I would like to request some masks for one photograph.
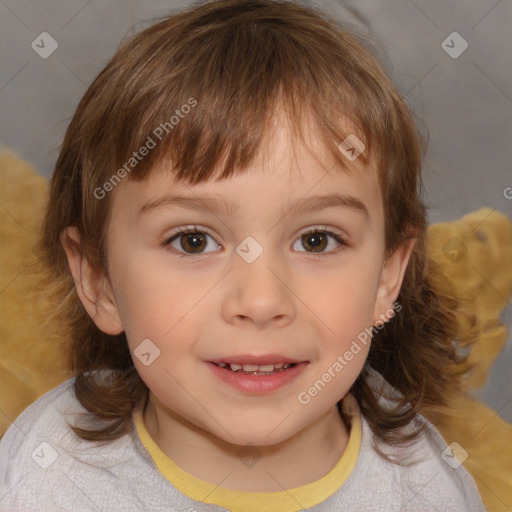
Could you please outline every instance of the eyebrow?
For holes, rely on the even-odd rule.
[[[144,214],[155,209],[163,207],[179,207],[192,210],[207,211],[215,211],[223,213],[228,216],[235,215],[238,211],[238,205],[225,199],[207,196],[203,197],[199,197],[172,195],[167,195],[149,201],[143,205],[138,214],[139,217]],[[318,211],[326,208],[337,207],[349,208],[363,215],[368,220],[370,216],[367,208],[362,201],[350,195],[332,193],[334,194],[312,196],[300,199],[284,207],[279,214],[282,216],[289,214],[296,215]]]

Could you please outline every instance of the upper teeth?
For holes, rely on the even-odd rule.
[[[218,363],[218,366],[223,367],[229,366],[233,372],[242,369],[247,372],[271,372],[275,369],[285,369],[289,367],[291,363],[281,363],[261,365],[248,364],[228,363]]]

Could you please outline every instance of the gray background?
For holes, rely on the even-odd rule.
[[[512,0],[373,0],[334,1],[320,0],[314,3],[339,18],[355,24],[358,30],[371,33],[377,44],[384,48],[382,57],[412,109],[422,118],[431,136],[424,169],[431,222],[454,220],[483,206],[506,213],[512,220],[512,200],[505,197],[504,190],[512,185],[512,84],[511,61],[512,37]],[[79,100],[92,80],[112,55],[122,38],[142,29],[154,18],[193,3],[185,0],[104,0],[0,0],[0,143],[10,147],[32,163],[41,174],[50,177],[67,124]],[[475,395],[491,406],[504,418],[512,422],[512,383],[511,378],[512,342],[509,334],[508,344],[493,366],[488,384]],[[46,59],[41,58],[30,45],[43,32],[48,32],[58,43],[58,49]],[[468,49],[457,58],[450,57],[440,45],[453,32],[458,32],[468,44]],[[510,301],[502,318],[508,326],[512,326],[512,309]]]

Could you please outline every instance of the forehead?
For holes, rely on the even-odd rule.
[[[158,211],[159,207],[176,205],[191,209],[209,210],[227,215],[238,215],[245,211],[260,216],[262,207],[266,213],[282,215],[311,211],[322,206],[341,205],[364,214],[371,219],[379,219],[382,215],[382,199],[376,167],[371,163],[364,163],[362,159],[347,160],[345,168],[341,167],[328,152],[313,130],[304,130],[302,141],[294,136],[288,125],[281,117],[276,116],[274,127],[268,134],[258,154],[245,170],[226,179],[218,180],[216,175],[207,181],[194,184],[175,180],[172,170],[172,163],[163,160],[152,168],[147,178],[141,181],[126,179],[113,191],[113,210],[130,210],[131,214],[138,217]]]

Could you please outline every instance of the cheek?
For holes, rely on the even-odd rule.
[[[204,287],[204,283],[199,276],[192,273],[186,276],[179,272],[171,272],[169,263],[157,253],[153,258],[151,254],[133,251],[128,257],[116,258],[113,283],[120,315],[126,331],[135,335],[147,337],[151,335],[161,337],[168,333],[179,320],[187,314],[187,310],[197,301],[201,291]]]
[[[211,313],[208,308],[212,306],[208,300],[201,300],[216,281],[213,276],[211,280],[197,272],[169,272],[169,263],[159,258],[148,259],[147,253],[142,258],[132,252],[132,257],[123,261],[118,267],[117,296],[120,314],[136,368],[141,377],[157,396],[168,396],[172,389],[172,396],[179,396],[180,390],[172,376],[179,379],[194,371],[193,365],[199,356],[196,345],[200,339],[204,321]],[[151,355],[138,359],[140,353]]]
[[[317,313],[321,321],[316,323],[323,334],[323,343],[319,345],[318,364],[315,377],[325,384],[327,391],[321,393],[320,402],[327,403],[342,396],[347,392],[360,373],[365,363],[371,343],[371,331],[376,294],[378,271],[375,261],[371,262],[366,258],[361,257],[353,260],[338,271],[332,273],[324,279],[323,293],[316,294],[317,300],[310,308]]]
[[[352,265],[347,265],[337,271],[330,272],[320,279],[315,279],[315,283],[310,285],[308,294],[304,295],[314,302],[314,310],[330,329],[335,332],[337,338],[357,335],[359,330],[371,325],[376,297],[378,278],[375,266],[371,267],[363,262]],[[315,294],[310,293],[312,289],[316,290]]]

